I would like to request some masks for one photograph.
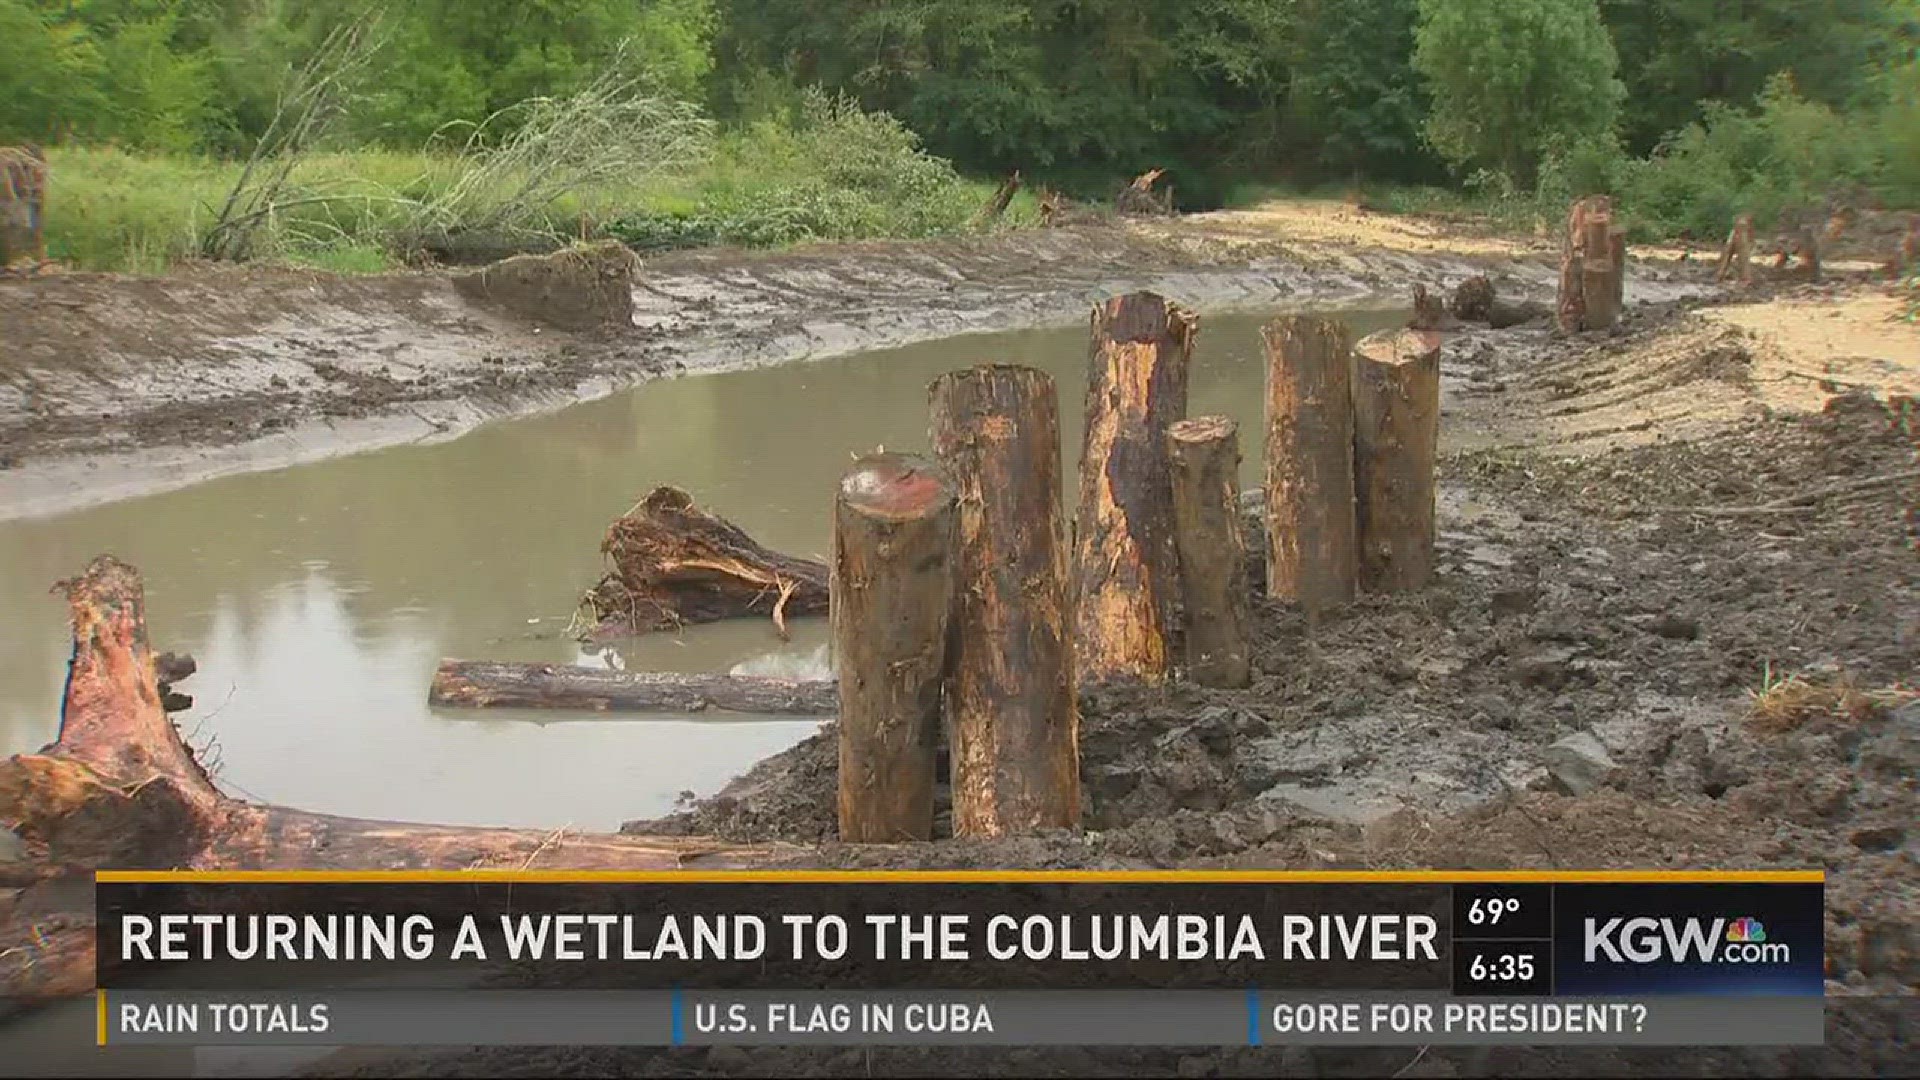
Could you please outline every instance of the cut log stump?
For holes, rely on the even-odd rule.
[[[634,634],[735,617],[770,617],[784,638],[787,616],[825,614],[828,606],[828,568],[818,561],[777,553],[755,542],[739,527],[695,505],[692,495],[678,488],[661,485],[610,526],[601,547],[612,565],[606,575],[583,597],[582,606],[592,617],[592,637]]]
[[[1433,570],[1435,535],[1435,468],[1439,413],[1440,336],[1434,333],[1409,330],[1371,334],[1356,345],[1353,387],[1354,458],[1360,585],[1370,592],[1391,592],[1417,589],[1426,584]]]
[[[517,708],[680,714],[719,710],[747,714],[782,715],[834,715],[838,708],[837,688],[832,681],[753,676],[635,672],[570,665],[445,659],[437,667],[429,693],[429,704],[442,707]]]
[[[888,842],[931,839],[935,769],[957,550],[955,499],[949,482],[933,463],[909,455],[878,453],[859,459],[842,478],[835,504],[832,625],[840,696],[838,807],[841,839],[851,842]]]
[[[1236,423],[1225,416],[1207,416],[1176,422],[1167,433],[1173,484],[1177,546],[1180,558],[1184,619],[1185,664],[1187,676],[1200,685],[1230,688],[1246,687],[1250,682],[1250,589],[1247,581],[1245,538],[1238,510],[1238,476],[1240,457]]]
[[[1349,332],[1339,320],[1303,315],[1277,318],[1263,329],[1267,362],[1265,472],[1267,528],[1267,595],[1298,604],[1311,615],[1352,599],[1356,590],[1358,553],[1353,460],[1352,361]]]
[[[1094,310],[1075,540],[1074,581],[1076,670],[1083,683],[1130,677],[1154,682],[1165,678],[1177,643],[1178,560],[1173,527],[1171,486],[1164,437],[1167,427],[1185,417],[1190,359],[1198,319],[1182,307],[1152,292],[1138,292],[1107,301]]]
[[[931,446],[953,484],[958,502],[959,566],[946,705],[952,755],[953,835],[1004,837],[1076,825],[1080,817],[1077,700],[1067,598],[1066,545],[1061,505],[1059,412],[1056,387],[1049,374],[1027,367],[987,365],[945,375],[931,385]]]
[[[25,888],[9,902],[0,899],[0,984],[7,999],[40,1000],[86,993],[94,987],[94,908],[88,873],[98,868],[285,869],[661,869],[750,866],[800,849],[730,845],[703,838],[630,836],[389,822],[338,817],[240,801],[223,794],[189,751],[162,706],[144,619],[143,588],[135,568],[101,555],[78,577],[61,585],[71,609],[73,648],[58,740],[38,754],[18,754],[0,763],[0,823],[25,840],[31,859],[10,881]]]
[[[1608,329],[1617,321],[1624,299],[1625,247],[1624,231],[1614,226],[1610,198],[1601,194],[1577,200],[1570,209],[1563,245],[1557,312],[1558,328],[1563,332]]]

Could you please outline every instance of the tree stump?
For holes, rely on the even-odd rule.
[[[1265,471],[1267,530],[1266,588],[1269,596],[1298,603],[1312,616],[1332,605],[1353,599],[1357,572],[1350,336],[1344,322],[1315,316],[1286,316],[1270,322],[1263,330],[1267,365]]]
[[[1556,319],[1561,332],[1606,329],[1617,319],[1624,293],[1624,232],[1616,240],[1609,197],[1596,194],[1574,202],[1570,211],[1563,246]]]
[[[1360,585],[1371,592],[1417,590],[1427,582],[1433,569],[1435,533],[1435,475],[1439,412],[1440,335],[1408,330],[1373,334],[1356,344],[1353,386],[1354,458]]]
[[[953,490],[933,463],[902,454],[876,453],[859,459],[841,480],[835,504],[831,619],[840,697],[838,806],[841,838],[850,842],[889,842],[931,839],[935,764],[956,557],[956,517]]]
[[[1189,312],[1155,293],[1139,292],[1110,300],[1095,309],[1075,536],[1074,584],[1076,671],[1083,682],[1129,677],[1157,681],[1165,678],[1177,638],[1178,559],[1174,536],[1171,487],[1164,437],[1167,427],[1185,417],[1189,364],[1198,319]]]
[[[1715,281],[1725,281],[1736,272],[1741,285],[1751,284],[1751,257],[1753,241],[1753,223],[1751,214],[1742,214],[1737,217],[1724,245],[1716,267]]]
[[[1238,474],[1240,458],[1236,423],[1225,416],[1208,416],[1176,422],[1167,431],[1184,614],[1185,659],[1188,678],[1204,686],[1235,688],[1250,684],[1250,590],[1246,577],[1246,545],[1238,508]]]
[[[994,837],[1075,826],[1080,816],[1077,699],[1069,621],[1064,526],[1061,504],[1058,396],[1051,376],[1029,367],[987,365],[941,376],[931,386],[931,445],[955,490],[958,506],[959,561],[946,697],[951,765],[954,836]]]

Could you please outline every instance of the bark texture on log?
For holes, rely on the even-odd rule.
[[[688,713],[718,710],[749,714],[782,715],[833,715],[838,709],[837,689],[832,681],[732,675],[635,672],[572,665],[444,659],[437,668],[429,692],[430,705],[474,708],[507,707],[623,712]]]
[[[832,624],[840,696],[838,805],[841,839],[851,842],[888,842],[931,839],[935,766],[957,554],[957,517],[952,486],[934,463],[902,454],[876,453],[860,459],[842,478],[835,503]]]
[[[631,634],[743,616],[772,617],[784,635],[784,616],[824,614],[828,605],[828,567],[814,560],[784,555],[758,544],[737,526],[697,506],[689,493],[675,487],[659,486],[610,526],[601,548],[613,567],[582,601],[593,615],[597,635]]]
[[[1239,448],[1236,423],[1225,416],[1208,416],[1177,422],[1168,429],[1167,438],[1172,472],[1177,543],[1183,592],[1185,657],[1188,678],[1204,686],[1243,688],[1250,683],[1250,590],[1245,571],[1246,545],[1238,507]]]
[[[1433,569],[1435,534],[1435,461],[1438,440],[1440,335],[1416,330],[1371,334],[1356,345],[1353,389],[1355,486],[1360,555],[1360,584],[1369,591],[1386,592],[1418,589],[1427,582]]]
[[[1268,541],[1266,547],[1266,594],[1297,603],[1311,614],[1352,599],[1356,589],[1358,555],[1353,456],[1352,365],[1349,330],[1338,320],[1305,315],[1277,318],[1263,329],[1267,362],[1265,480]]]
[[[1562,257],[1556,313],[1558,328],[1567,334],[1584,329],[1602,329],[1611,324],[1613,288],[1611,281],[1612,247],[1609,237],[1611,229],[1611,200],[1605,195],[1594,195],[1575,201],[1571,206],[1562,245]]]
[[[12,998],[41,999],[84,993],[94,986],[92,870],[101,868],[286,869],[663,869],[752,865],[782,850],[721,844],[704,838],[626,836],[390,822],[338,817],[239,801],[222,794],[191,754],[162,708],[144,621],[143,589],[136,570],[106,555],[63,586],[72,613],[73,651],[58,740],[40,753],[16,755],[0,764],[0,823],[25,840],[32,859],[14,880],[27,886],[0,909],[0,987]]]
[[[1075,535],[1074,583],[1076,670],[1083,683],[1117,678],[1164,679],[1177,642],[1178,560],[1173,533],[1171,487],[1163,433],[1173,423],[1185,417],[1191,352],[1198,324],[1195,315],[1155,293],[1139,292],[1109,300],[1093,312],[1091,353]]]
[[[944,375],[931,386],[931,446],[954,486],[958,502],[959,564],[946,703],[952,760],[953,829],[956,836],[1006,836],[1077,825],[1080,817],[1077,698],[1067,596],[1066,545],[1062,512],[1058,397],[1052,377],[1031,367],[989,365]]]

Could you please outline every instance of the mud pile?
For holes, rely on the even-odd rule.
[[[632,286],[640,263],[634,252],[618,242],[603,242],[545,254],[518,255],[451,279],[455,289],[464,296],[499,306],[518,315],[561,329],[578,331],[631,325],[633,310]]]

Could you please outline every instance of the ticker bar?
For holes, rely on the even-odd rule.
[[[918,1045],[975,1046],[1109,1045],[1206,1046],[1621,1045],[1818,1045],[1824,1038],[1822,1001],[1809,996],[1753,996],[1731,1007],[1724,997],[1686,996],[1569,1000],[1526,998],[1454,998],[1444,994],[1378,993],[1319,995],[1265,991],[723,991],[393,990],[227,993],[116,991],[102,993],[103,1045],[177,1045],[433,1046],[444,1045],[712,1046],[717,1045],[842,1046]]]

